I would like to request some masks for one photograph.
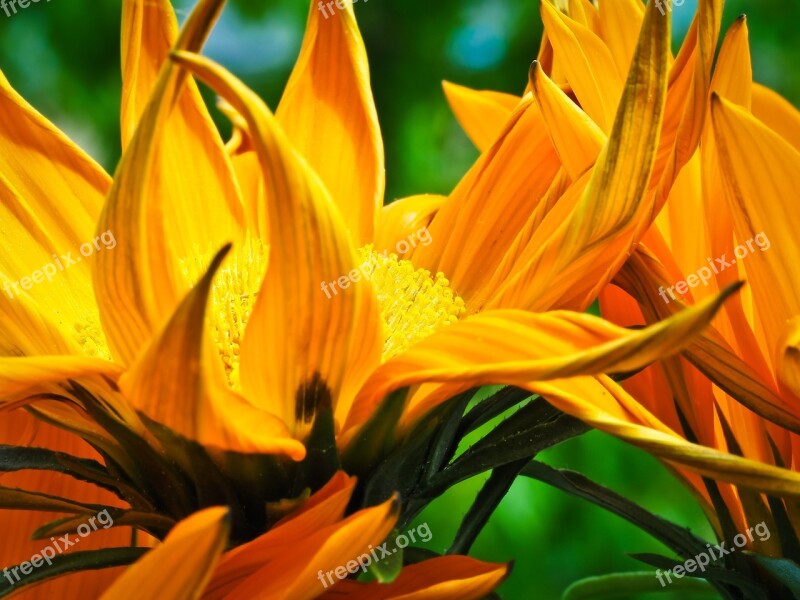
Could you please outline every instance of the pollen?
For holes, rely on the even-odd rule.
[[[240,375],[240,345],[266,270],[268,252],[260,239],[248,236],[242,244],[235,245],[215,276],[207,310],[207,320],[210,332],[224,366],[230,388],[237,390],[241,390]],[[207,251],[181,261],[181,268],[184,274],[192,283],[196,283],[203,274],[213,256],[213,251]]]
[[[74,335],[75,339],[82,349],[85,355],[92,358],[97,358],[111,361],[111,356],[106,339],[99,321],[99,317],[95,314],[86,317],[80,322],[75,323],[74,328]]]
[[[395,254],[377,253],[370,244],[358,250],[361,270],[370,281],[376,293],[384,326],[384,337],[383,358],[385,360],[402,352],[446,325],[456,322],[465,311],[465,303],[451,287],[447,278],[440,271],[434,275],[424,268],[415,268],[411,261],[398,258]]]

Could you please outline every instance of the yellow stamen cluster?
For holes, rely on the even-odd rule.
[[[359,260],[362,270],[368,277],[376,293],[385,327],[383,355],[384,360],[396,355],[446,325],[456,322],[465,310],[464,301],[450,287],[450,283],[441,272],[434,275],[422,268],[416,269],[410,260],[398,259],[397,255],[376,252],[370,244],[359,249]]]
[[[376,252],[369,244],[358,251],[361,268],[376,292],[384,325],[384,360],[397,354],[446,325],[457,321],[465,310],[464,302],[450,287],[449,282],[441,272],[434,275],[424,269],[416,269],[409,260],[399,259],[396,255]],[[226,371],[232,389],[240,389],[239,359],[240,345],[267,266],[267,250],[259,239],[249,237],[246,241],[233,249],[215,276],[208,312],[210,330]],[[206,251],[180,261],[183,273],[193,285],[203,274],[213,255],[211,251]]]
[[[207,311],[210,332],[223,362],[231,389],[240,390],[239,354],[241,342],[266,270],[268,253],[261,240],[248,236],[246,240],[233,248],[215,276]],[[208,267],[213,254],[210,250],[182,260],[181,265],[183,273],[192,283],[196,283]]]
[[[84,354],[89,357],[111,360],[111,357],[105,337],[97,315],[89,315],[82,321],[74,323],[74,334],[76,340],[83,350]]]

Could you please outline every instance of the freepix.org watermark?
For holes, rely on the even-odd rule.
[[[360,570],[366,574],[368,566],[394,554],[400,549],[407,547],[410,543],[418,541],[414,533],[419,534],[421,542],[429,542],[432,538],[432,533],[427,523],[422,523],[414,529],[410,529],[404,534],[399,534],[394,541],[394,549],[388,549],[389,541],[385,542],[376,548],[371,545],[368,546],[369,553],[365,553],[353,560],[347,562],[345,566],[340,566],[325,573],[319,569],[318,576],[324,588],[334,584],[333,574],[339,580],[343,579],[350,575],[355,575]]]
[[[338,295],[337,286],[343,290],[349,288],[351,284],[359,281],[362,279],[369,281],[375,267],[375,262],[367,260],[363,262],[359,267],[331,282],[321,282],[321,289],[326,295],[328,299],[332,298],[331,291],[334,295]],[[432,237],[427,227],[423,227],[416,231],[411,233],[407,238],[397,242],[395,249],[398,255],[404,255],[419,244],[426,247],[432,243]],[[388,252],[384,249],[382,256],[388,256]]]
[[[726,542],[722,542],[715,546],[707,544],[708,551],[697,555],[692,559],[687,559],[682,565],[678,565],[667,571],[656,570],[656,576],[662,587],[672,583],[671,575],[679,579],[683,577],[688,573],[693,573],[698,570],[705,572],[706,567],[715,563],[723,557],[736,551],[736,549],[745,547],[748,541],[754,541],[753,533],[757,534],[761,542],[766,541],[772,536],[767,525],[763,520],[762,522],[748,529],[746,533],[739,533],[734,538],[732,547],[726,549]],[[667,582],[662,578],[666,576]]]
[[[701,282],[704,286],[708,286],[713,274],[717,274],[736,264],[736,259],[743,259],[757,247],[763,252],[771,248],[771,243],[763,231],[734,249],[734,258],[728,260],[726,253],[715,259],[708,258],[709,267],[703,266],[697,272],[687,276],[685,281],[680,281],[668,288],[660,287],[659,294],[668,305],[670,301],[667,294],[674,300],[678,299],[672,290],[681,295],[687,294],[690,288],[697,287]]]
[[[21,9],[28,8],[31,4],[40,2],[42,0],[0,0],[0,7],[5,13],[7,17],[17,14],[17,6]],[[48,3],[52,0],[46,0]]]
[[[344,10],[347,4],[353,4],[359,1],[357,0],[333,0],[326,3],[319,1],[318,8],[326,20],[329,18],[328,12],[329,10],[331,15],[335,14],[334,6],[340,10]],[[368,0],[364,0],[365,4]]]
[[[79,248],[80,256],[72,257],[72,251],[60,256],[53,254],[54,261],[46,264],[36,270],[29,276],[22,277],[19,281],[6,280],[3,285],[4,292],[12,299],[21,293],[20,289],[25,290],[30,290],[34,284],[43,283],[46,279],[49,283],[60,272],[81,261],[83,257],[89,257],[96,251],[104,249],[110,250],[116,247],[117,242],[113,234],[110,230],[95,237],[92,242],[83,243]]]
[[[107,529],[113,526],[113,519],[106,508],[94,516],[90,517],[87,522],[78,526],[76,530],[80,537],[74,537],[70,540],[70,533],[58,538],[50,537],[52,543],[26,561],[15,567],[3,569],[3,574],[12,586],[21,581],[20,570],[23,576],[30,575],[34,568],[40,567],[46,562],[48,566],[52,565],[52,559],[61,554],[67,549],[79,543],[81,539],[86,537],[98,529],[98,523]]]
[[[672,6],[681,7],[685,2],[685,0],[654,0],[656,7],[662,15],[662,16],[666,16],[665,7],[667,12],[672,12]]]

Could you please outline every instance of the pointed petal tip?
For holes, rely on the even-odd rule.
[[[511,576],[515,566],[516,559],[510,559],[505,565],[505,572],[501,579],[499,583],[498,581],[498,586],[505,581]]]
[[[233,245],[232,242],[228,242],[224,245],[223,245],[217,253],[212,261],[210,271],[215,272],[230,251]]]
[[[392,496],[391,500],[391,504],[389,510],[389,514],[394,517],[399,517],[402,506],[402,502],[399,493],[395,492]]]
[[[537,71],[541,68],[541,63],[537,60],[533,60],[530,66],[528,74],[531,85],[534,85],[535,77]]]
[[[744,286],[746,282],[744,280],[740,280],[733,283],[728,286],[721,292],[721,296],[726,299],[736,292],[740,290]]]
[[[718,113],[722,106],[724,101],[717,91],[712,91],[710,104],[712,121]]]
[[[730,297],[739,291],[745,285],[745,281],[741,280],[733,283],[721,290],[717,297],[711,300],[711,304],[713,307],[712,314],[716,314]]]

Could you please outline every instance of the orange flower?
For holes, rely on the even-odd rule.
[[[308,500],[302,509],[281,521],[268,533],[231,551],[223,552],[229,526],[224,509],[212,508],[196,514],[176,526],[161,546],[149,553],[133,566],[108,589],[103,597],[112,600],[141,597],[222,599],[287,598],[308,598],[323,597],[334,576],[327,573],[367,553],[390,533],[397,517],[396,500],[343,517],[356,481],[339,472],[327,485]],[[362,584],[348,579],[329,592],[334,597],[391,599],[414,594],[414,598],[482,598],[501,582],[507,571],[507,566],[486,564],[467,557],[448,556],[434,559],[405,568],[400,577],[391,584]]]
[[[746,21],[743,17],[736,21],[725,37],[713,76],[700,147],[692,156],[659,218],[620,276],[618,284],[638,301],[612,287],[603,296],[603,313],[618,322],[628,324],[637,312],[650,320],[664,318],[690,304],[701,301],[737,278],[749,282],[744,294],[727,304],[712,326],[681,358],[653,368],[630,381],[626,388],[676,430],[708,447],[717,448],[769,465],[795,469],[793,454],[800,430],[793,333],[800,311],[794,300],[793,247],[793,191],[797,186],[800,113],[774,92],[752,81]],[[730,536],[730,529],[745,531],[748,525],[765,519],[773,531],[784,509],[795,528],[799,525],[795,502],[765,505],[761,497],[749,490],[721,484],[718,500],[707,484],[681,469],[681,473],[702,498],[721,535]],[[783,554],[775,538],[757,545],[764,553]]]
[[[687,274],[706,264],[706,256],[720,256],[727,242],[717,241],[714,249],[694,243],[705,226],[701,198],[712,198],[716,204],[708,209],[709,227],[732,235],[718,209],[720,194],[689,194],[685,185],[690,174],[695,177],[702,153],[709,173],[715,173],[717,163],[705,159],[711,141],[707,116],[713,58],[720,27],[722,1],[703,0],[678,55],[673,57],[664,40],[671,14],[662,15],[651,2],[646,9],[637,0],[591,3],[548,0],[540,4],[545,32],[538,60],[531,68],[528,88],[522,98],[495,92],[476,91],[447,83],[444,90],[461,125],[485,156],[502,150],[524,106],[538,106],[536,126],[551,142],[563,166],[543,201],[538,204],[514,242],[521,259],[506,262],[518,269],[515,276],[500,268],[490,292],[533,309],[551,307],[540,298],[542,287],[528,284],[543,276],[556,281],[576,275],[569,287],[551,286],[548,298],[560,297],[559,304],[582,309],[603,289],[603,313],[616,322],[631,326],[641,324],[640,312],[629,299],[621,302],[609,281],[619,281],[650,307],[648,323],[677,313],[679,306],[665,304],[658,295],[660,283],[679,281],[682,276],[656,283],[645,266],[629,274],[636,261],[629,261],[619,276],[616,271],[644,242],[651,251],[660,252],[664,243],[655,241],[651,225],[661,214],[657,227],[672,213],[673,248],[692,257],[685,265]],[[698,483],[698,473],[750,488],[795,496],[797,474],[760,461],[765,453],[746,461],[725,452],[727,444],[689,445],[675,442],[675,436],[686,437],[673,407],[673,393],[688,412],[703,410],[702,428],[713,428],[710,404],[694,400],[679,387],[670,390],[662,379],[655,379],[648,394],[634,383],[624,385],[634,396],[607,379],[585,378],[530,386],[562,410],[653,453],[687,473]],[[595,254],[583,251],[577,260],[541,264],[550,240],[559,240],[568,218],[582,219],[588,236],[602,248],[605,259],[587,263]],[[716,84],[739,88],[751,77],[740,47],[723,50],[728,59],[717,68]],[[757,90],[759,113],[794,133],[796,117],[789,105],[761,86]],[[793,414],[764,387],[750,383],[740,397],[782,419]],[[656,102],[644,103],[641,115],[632,111],[625,98],[647,98],[653,93],[645,86],[662,76],[663,112]],[[598,199],[598,213],[584,218],[588,210],[575,204],[591,198],[589,179],[615,181]],[[707,366],[727,390],[734,371],[745,365]],[[737,272],[731,271],[699,298],[705,301],[738,280]],[[707,345],[692,358],[710,364],[719,347]],[[612,237],[604,227],[612,219],[623,225]],[[615,145],[624,131],[631,133],[620,148]],[[645,143],[649,131],[653,133],[652,144]],[[607,301],[615,294],[615,307]],[[738,297],[730,307],[742,305]],[[653,392],[659,400],[648,400]]]
[[[116,494],[122,501],[109,506],[118,524],[166,541],[141,559],[108,594],[149,589],[177,597],[195,597],[206,585],[245,590],[279,584],[289,598],[319,594],[316,570],[349,561],[353,552],[385,537],[397,518],[384,496],[347,517],[318,523],[306,495],[328,483],[341,466],[359,474],[376,470],[442,404],[467,388],[503,382],[537,392],[566,412],[705,474],[798,495],[798,476],[691,444],[633,401],[606,373],[632,371],[680,351],[706,326],[736,285],[644,330],[628,330],[582,313],[619,270],[667,194],[699,133],[690,128],[708,60],[708,21],[695,27],[696,39],[670,68],[669,22],[648,9],[639,35],[628,32],[607,80],[593,78],[594,60],[610,70],[613,54],[581,51],[596,40],[548,4],[543,8],[552,46],[532,72],[532,89],[513,110],[500,133],[447,199],[418,195],[383,208],[383,153],[363,46],[351,5],[325,20],[313,4],[300,57],[275,115],[233,75],[197,53],[221,9],[222,0],[201,0],[180,32],[168,0],[126,0],[123,5],[123,156],[112,179],[0,79],[0,217],[12,250],[0,252],[2,283],[18,283],[63,253],[110,234],[116,245],[59,271],[57,278],[0,297],[0,409],[26,408],[19,421],[39,436],[15,441],[14,469],[53,469],[79,482],[9,475],[22,490],[0,487],[0,507],[22,509],[13,530],[34,530],[38,511],[70,513],[70,520],[50,522],[36,533],[67,530],[109,498],[87,490],[86,480]],[[338,588],[357,596],[476,597],[498,584],[506,568],[450,556],[407,568],[392,585],[345,582]],[[131,563],[145,551],[135,544],[73,556],[35,580],[69,571]],[[222,96],[237,130],[224,146],[192,78],[196,76]],[[103,590],[108,578],[83,572],[79,585],[58,587],[65,597]],[[398,255],[382,255],[424,227],[432,239]],[[301,525],[312,530],[276,555],[277,539]],[[9,545],[4,560],[25,561],[28,552]],[[213,577],[194,567],[213,564],[228,546]],[[560,88],[582,99],[588,118]],[[313,552],[319,563],[287,562]],[[571,87],[552,81],[561,68]],[[4,441],[19,432],[7,424]],[[575,51],[579,60],[559,59]]]

